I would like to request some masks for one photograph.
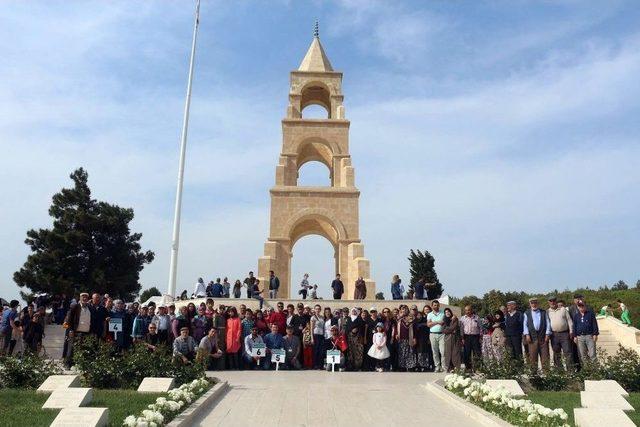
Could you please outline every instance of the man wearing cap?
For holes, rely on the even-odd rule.
[[[186,364],[190,364],[195,357],[195,353],[197,345],[193,337],[189,335],[189,327],[182,327],[180,330],[180,336],[175,339],[173,343],[173,355],[176,359],[181,361]]]
[[[551,338],[551,346],[553,353],[554,366],[559,369],[563,369],[562,359],[562,355],[564,355],[567,370],[572,372],[573,368],[572,342],[573,330],[573,322],[567,309],[558,306],[557,299],[554,295],[548,299],[549,304],[549,308],[547,312],[552,333]]]
[[[595,314],[593,311],[588,308],[584,302],[581,301],[577,303],[578,311],[573,317],[574,328],[575,332],[574,342],[578,347],[581,361],[584,365],[585,360],[588,359],[593,362],[597,362],[596,353],[596,344],[599,334],[599,330]]]
[[[523,314],[517,310],[517,304],[514,300],[507,302],[507,310],[505,316],[505,328],[506,346],[510,351],[513,358],[518,360],[522,359],[523,349],[522,345],[523,329]]]
[[[576,293],[573,297],[573,304],[569,306],[568,310],[572,321],[579,312],[578,304],[583,303],[588,311],[593,311],[590,306],[586,304],[584,296],[580,293]],[[581,366],[581,360],[578,347],[574,339],[572,342],[572,346],[573,362],[576,370],[580,372]],[[575,323],[574,326],[575,329]]]
[[[66,366],[71,366],[72,362],[74,343],[81,339],[91,331],[91,310],[89,304],[89,294],[83,291],[80,295],[79,302],[72,308],[68,312],[64,323],[69,330],[68,335],[69,345],[67,353],[67,358],[65,362]]]
[[[539,308],[538,298],[529,298],[530,309],[524,313],[523,326],[523,334],[526,340],[529,352],[529,356],[532,370],[537,370],[539,357],[543,370],[548,370],[549,366],[549,348],[548,344],[551,334],[550,322],[546,311]]]

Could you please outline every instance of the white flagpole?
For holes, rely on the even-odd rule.
[[[178,258],[182,196],[184,173],[186,146],[190,104],[191,98],[192,83],[197,33],[199,22],[199,18],[200,0],[197,0],[196,5],[194,26],[189,69],[187,88],[181,137],[178,177],[174,217],[171,251],[169,278],[167,294],[174,298],[176,294],[177,264]]]

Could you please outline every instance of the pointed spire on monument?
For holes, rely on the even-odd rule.
[[[298,69],[298,71],[324,72],[333,71],[331,64],[320,42],[319,35],[319,23],[317,19],[314,26],[313,39],[309,48]]]

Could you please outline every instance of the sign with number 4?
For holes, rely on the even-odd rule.
[[[114,318],[109,320],[109,331],[112,332],[117,333],[122,332],[122,319],[120,318]]]

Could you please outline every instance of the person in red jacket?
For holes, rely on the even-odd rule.
[[[269,313],[266,320],[269,327],[270,328],[272,324],[278,325],[278,330],[282,331],[286,330],[286,324],[287,314],[284,310],[284,304],[281,302],[277,302],[277,312],[272,308],[269,309]]]

